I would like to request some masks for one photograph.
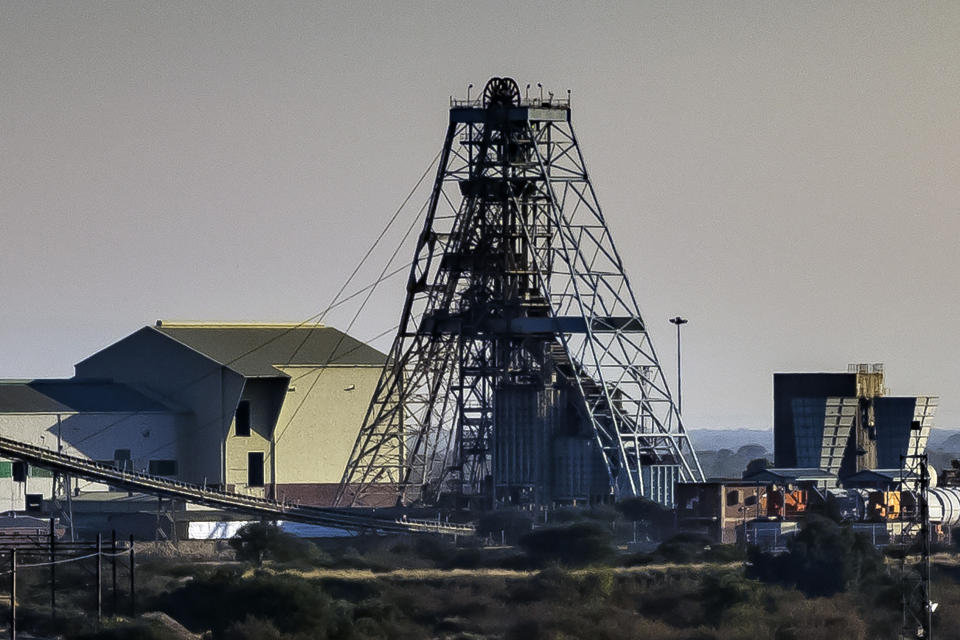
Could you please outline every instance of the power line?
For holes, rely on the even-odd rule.
[[[367,290],[373,290],[382,281],[403,271],[407,267],[401,267],[386,276],[382,273],[377,280],[341,300],[339,298],[395,222],[399,215],[430,172],[440,155],[438,152],[431,160],[418,180],[388,221],[335,296],[332,302],[324,309],[301,322],[288,328],[224,363],[220,366],[227,367],[246,357],[294,331],[314,321],[319,324],[328,312]],[[87,441],[144,412],[143,410],[137,410],[70,444],[75,446]],[[216,372],[211,370],[166,394],[160,394],[161,399],[166,400],[198,384]],[[288,365],[305,343],[310,334],[304,340],[294,351],[288,361]],[[211,422],[215,424],[225,416],[221,415],[217,420]],[[413,220],[418,220],[423,208]],[[404,236],[404,242],[409,233]],[[218,366],[216,373],[221,370]]]
[[[421,208],[417,216],[413,220],[382,271],[376,283],[383,282],[384,276],[399,253],[405,242],[429,204],[429,199]],[[287,422],[274,438],[274,445],[278,442],[298,413],[315,387],[323,373],[329,365],[329,360],[320,370]],[[375,286],[370,289],[358,308],[346,329],[341,335],[331,354],[335,354],[367,304],[375,290]]]

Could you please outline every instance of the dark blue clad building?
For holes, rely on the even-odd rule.
[[[924,451],[936,406],[936,397],[889,397],[883,383],[883,365],[862,365],[851,365],[847,373],[774,373],[774,438],[776,467],[824,469],[842,478],[866,469],[900,468],[900,455]],[[915,421],[918,429],[910,429]]]

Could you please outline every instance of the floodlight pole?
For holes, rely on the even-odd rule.
[[[676,325],[677,335],[677,410],[678,414],[682,413],[681,369],[681,326],[689,321],[679,316],[669,319],[669,322]]]

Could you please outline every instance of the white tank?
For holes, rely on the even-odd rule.
[[[931,522],[945,526],[954,526],[960,524],[960,487],[945,487],[928,489],[928,504],[929,518]]]

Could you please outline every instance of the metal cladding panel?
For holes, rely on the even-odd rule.
[[[843,461],[844,454],[850,435],[855,423],[859,404],[858,398],[852,397],[840,398],[832,397],[825,400],[825,414],[819,467],[834,474],[838,474]]]
[[[921,454],[925,451],[929,434],[931,429],[938,404],[938,397],[918,396],[916,400],[913,420],[920,424],[920,430],[915,436],[911,436],[908,448],[907,455],[917,455]]]
[[[960,523],[960,488],[935,488],[928,491],[928,504],[930,521],[945,526],[954,526]]]
[[[497,389],[494,395],[495,421],[495,444],[494,467],[495,481],[499,493],[508,492],[503,497],[513,500],[542,502],[549,478],[549,453],[548,440],[552,425],[545,415],[545,405],[552,404],[552,397],[546,398],[544,389],[532,386],[510,386]]]
[[[882,397],[874,400],[878,447],[878,467],[887,468],[899,468],[901,464],[900,455],[916,455],[924,451],[929,432],[937,406],[937,397],[920,397]],[[919,431],[911,429],[911,425],[914,420],[920,423]]]
[[[609,478],[596,442],[590,438],[571,436],[555,438],[553,445],[553,476],[552,499],[558,501],[588,500],[592,498],[609,494]]]
[[[643,496],[666,506],[674,507],[676,498],[676,486],[680,478],[680,470],[678,465],[649,465],[644,467],[642,471],[643,483]]]
[[[819,449],[822,436],[823,412],[813,410],[828,397],[856,397],[856,374],[814,373],[775,373],[774,378],[774,411],[775,467],[788,467],[815,466],[819,463],[819,454],[805,460],[805,456],[809,457],[810,450],[801,445],[810,445],[810,449]]]

